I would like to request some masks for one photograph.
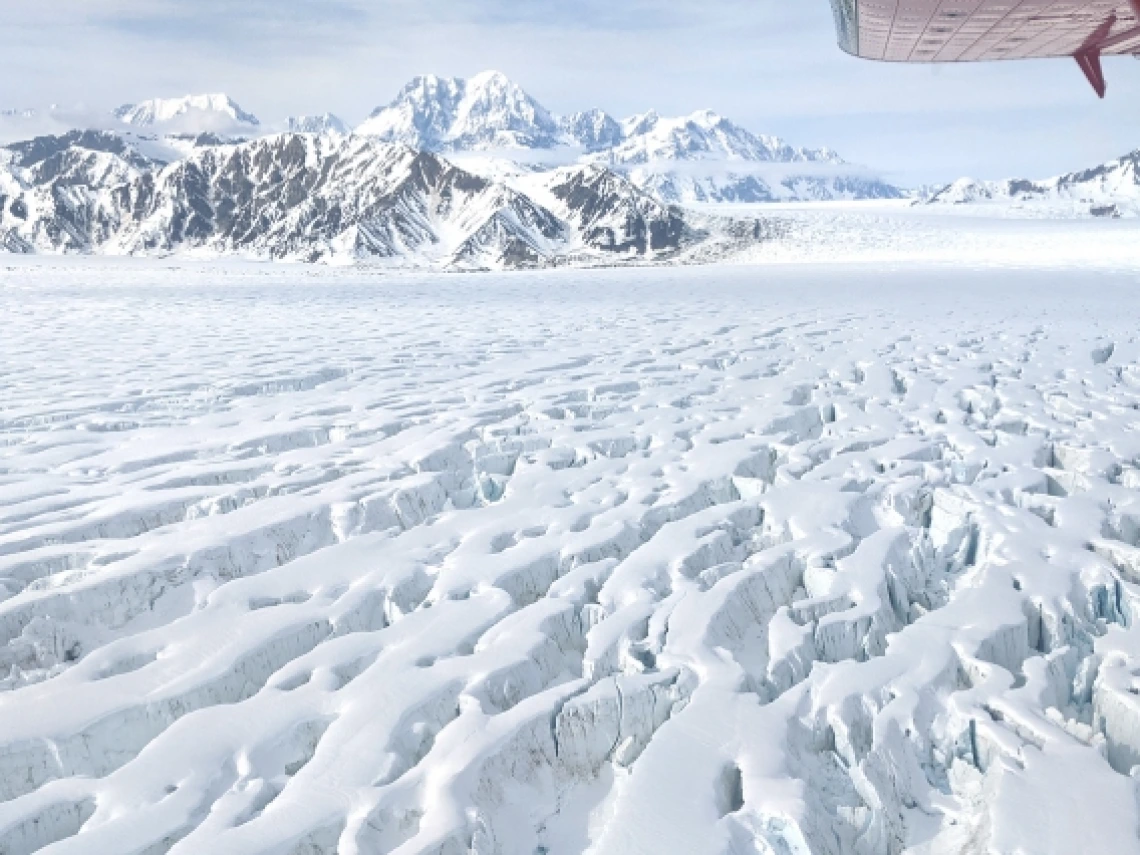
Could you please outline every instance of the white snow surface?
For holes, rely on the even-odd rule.
[[[625,141],[600,156],[607,162],[625,164],[643,164],[658,161],[715,159],[719,160],[765,162],[771,161],[787,163],[812,162],[843,163],[839,156],[828,149],[815,150],[792,147],[779,138],[767,135],[754,135],[738,125],[710,110],[702,110],[685,117],[662,118],[654,111],[628,119],[623,124]]]
[[[0,851],[7,855],[505,853],[660,855],[1059,855],[1138,852],[1140,740],[1140,272],[1054,266],[1041,254],[1037,268],[827,265],[388,276],[327,268],[13,258],[0,278]]]
[[[1042,265],[1098,269],[1136,268],[1140,263],[1140,219],[1019,216],[1006,209],[983,205],[948,206],[915,204],[904,200],[693,206],[693,210],[735,217],[766,216],[781,237],[736,256],[736,261],[747,262],[812,264],[822,262],[839,264],[882,265],[938,264],[956,267],[1038,267]]]

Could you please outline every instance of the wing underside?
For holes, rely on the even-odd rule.
[[[1051,0],[833,0],[841,46],[849,52],[868,59],[905,62],[957,62],[1073,56],[1092,51],[1099,55],[1140,54],[1140,0],[1098,0],[1058,2]]]

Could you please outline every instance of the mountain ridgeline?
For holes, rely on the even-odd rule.
[[[455,268],[510,268],[576,264],[711,260],[726,257],[780,232],[780,223],[699,213],[677,206],[692,202],[750,202],[813,198],[875,198],[899,196],[899,191],[850,167],[829,149],[798,149],[776,138],[756,135],[707,110],[671,120],[651,111],[621,121],[597,108],[558,117],[502,74],[487,72],[469,80],[417,77],[355,129],[331,113],[292,117],[280,134],[222,94],[151,100],[118,108],[98,130],[78,129],[12,144],[0,151],[0,247],[11,252],[158,255],[186,253],[311,261],[349,259],[389,265]]]
[[[167,164],[147,157],[130,139],[111,132],[90,131],[33,140],[6,148],[0,168],[0,244],[9,251],[163,255],[180,252],[302,261],[346,259],[401,266],[429,266],[464,270],[719,258],[771,234],[771,225],[692,214],[663,203],[602,166],[587,164],[553,170],[539,177],[543,205],[517,190],[460,168],[435,153],[359,135],[291,133],[228,144],[201,143],[186,156]]]
[[[594,108],[559,117],[502,74],[487,71],[468,80],[419,76],[355,128],[331,113],[292,117],[281,125],[267,125],[223,94],[152,100],[120,107],[91,128],[41,135],[0,147],[0,252],[224,256],[303,261],[359,261],[396,267],[495,269],[630,263],[691,263],[729,258],[794,229],[794,218],[727,216],[718,204],[901,198],[903,192],[826,148],[803,148],[747,129],[709,110],[671,119],[652,111],[621,119]],[[986,205],[1067,216],[1140,216],[1140,152],[1111,163],[1045,181],[956,182],[928,196],[929,205]],[[54,109],[43,114],[28,110],[0,111],[0,123],[8,129],[61,121],[64,113]]]
[[[796,148],[776,136],[758,135],[707,109],[683,117],[666,118],[653,111],[620,120],[596,108],[558,118],[500,72],[486,72],[468,80],[421,76],[407,84],[390,104],[378,108],[356,129],[357,133],[446,154],[484,152],[501,159],[545,163],[558,156],[578,162],[602,163],[668,202],[754,202],[902,198],[903,192],[864,169],[847,164],[831,149]]]
[[[1115,218],[1140,216],[1140,149],[1121,158],[1090,168],[1043,180],[1011,179],[1000,181],[979,181],[971,179],[961,179],[934,192],[927,200],[928,205],[986,206],[1037,211],[1055,216],[1087,216]]]

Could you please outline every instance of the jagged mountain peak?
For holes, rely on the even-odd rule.
[[[90,154],[113,156],[134,170],[146,170],[162,165],[163,161],[143,151],[136,141],[126,136],[111,131],[97,130],[72,130],[62,134],[38,136],[30,140],[10,144],[4,148],[10,155],[14,166],[30,170],[46,163],[54,164],[44,168],[57,172],[66,169],[65,161],[87,160]]]
[[[476,145],[485,142],[499,144],[519,144],[534,147],[546,147],[556,143],[559,131],[558,124],[547,110],[520,87],[500,72],[490,71],[477,75],[467,82],[464,95],[459,103],[451,135],[454,141],[470,141]]]
[[[429,102],[433,102],[443,105],[453,104],[458,98],[466,82],[457,78],[445,78],[432,74],[416,76],[403,86],[395,98],[386,106],[377,107],[368,118],[373,118],[381,114],[386,110],[404,105],[416,105]]]
[[[443,153],[507,150],[521,153],[495,155],[524,162],[530,157],[539,165],[550,162],[549,154],[527,155],[526,151],[562,148],[585,150],[584,160],[597,160],[623,170],[645,165],[700,161],[706,163],[800,163],[843,165],[842,160],[830,149],[794,148],[778,137],[754,134],[715,111],[706,108],[680,117],[662,117],[655,109],[619,121],[597,107],[558,118],[503,73],[489,70],[468,79],[420,75],[405,85],[392,103],[375,111],[356,132]],[[861,193],[859,182],[847,182],[839,196]],[[819,182],[813,182],[812,199],[825,192]],[[876,187],[877,194],[890,188]]]
[[[621,143],[625,136],[622,125],[609,114],[597,107],[563,117],[560,123],[564,133],[574,142],[591,152],[609,148]]]
[[[703,109],[695,111],[685,118],[689,121],[705,127],[714,127],[720,124],[728,121],[721,115],[710,109]]]
[[[495,70],[486,70],[473,76],[467,80],[467,89],[472,90],[506,90],[522,92],[521,88],[510,79],[505,73]]]
[[[624,177],[597,164],[588,164],[558,169],[550,175],[548,190],[557,201],[563,215],[574,224],[587,242],[610,252],[642,254],[674,253],[686,243],[700,239],[680,209],[671,207],[638,188]]]
[[[501,72],[487,71],[468,79],[421,75],[407,84],[389,105],[378,109],[357,129],[358,133],[438,151],[508,148],[547,148],[560,143],[560,129],[556,120],[544,107]]]

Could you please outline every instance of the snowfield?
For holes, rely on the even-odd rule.
[[[992,268],[1057,266],[1107,270],[1140,268],[1140,219],[1051,218],[1032,206],[964,205],[957,207],[888,200],[875,201],[693,206],[694,210],[726,217],[761,217],[770,223],[778,238],[743,249],[734,260],[749,262],[873,264],[944,265]]]
[[[851,264],[392,276],[320,267],[16,259],[0,268],[0,849],[4,855],[378,855],[382,853],[546,855],[1060,855],[1140,852],[1140,629],[1140,263],[1122,256],[1093,268],[1066,253],[1014,267],[973,266]]]

